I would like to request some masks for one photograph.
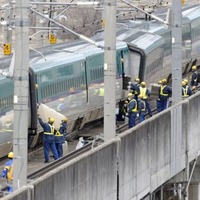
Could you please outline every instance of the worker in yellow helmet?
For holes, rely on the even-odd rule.
[[[1,176],[1,177],[3,181],[6,177],[7,185],[7,190],[9,193],[13,191],[12,185],[13,175],[13,160],[14,154],[13,152],[9,152],[8,156],[9,160],[5,163]]]
[[[44,150],[45,161],[43,162],[48,163],[49,163],[49,150],[50,148],[52,152],[55,160],[59,159],[58,158],[58,154],[55,144],[54,130],[55,131],[54,127],[53,123],[54,125],[54,118],[52,117],[49,118],[48,123],[44,123],[42,119],[39,116],[39,122],[41,126],[42,126],[44,130],[43,134]]]
[[[188,86],[184,80],[182,82],[182,98],[184,99],[192,95],[192,91],[189,86]]]
[[[167,84],[167,80],[165,79],[163,79],[162,82],[162,84],[159,89],[158,100],[159,98],[159,109],[157,104],[157,111],[160,112],[165,109],[167,108],[167,102],[172,93],[172,91],[171,86],[170,88]]]
[[[141,81],[140,88],[140,93],[141,99],[145,101],[146,105],[146,109],[147,109],[149,115],[152,116],[152,113],[149,101],[148,102],[148,98],[149,98],[151,94],[150,90],[146,87],[146,83],[143,81],[142,83]]]
[[[128,95],[129,103],[127,105],[127,111],[126,116],[127,116],[129,120],[128,121],[128,127],[131,128],[135,126],[136,124],[136,120],[138,112],[138,109],[137,102],[133,97],[132,93],[129,93]]]
[[[198,84],[198,78],[197,67],[196,66],[192,66],[192,71],[191,80],[191,84],[190,85],[195,88],[196,88],[196,87]]]
[[[61,123],[59,129],[56,131],[55,136],[55,143],[58,154],[58,158],[62,157],[63,155],[63,145],[61,144],[65,143],[65,139],[67,132],[67,123],[68,119],[66,116],[65,118],[61,120]]]

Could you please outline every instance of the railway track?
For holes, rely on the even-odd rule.
[[[81,148],[77,150],[73,151],[59,159],[53,162],[46,165],[42,168],[37,171],[32,173],[27,177],[29,183],[30,182],[33,180],[38,179],[36,178],[40,177],[51,170],[52,170],[71,160],[76,157],[83,154],[84,153],[89,151],[92,147],[92,142],[90,142]]]

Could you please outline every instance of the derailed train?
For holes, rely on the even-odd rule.
[[[42,54],[32,51],[30,53],[30,66],[29,75],[30,99],[29,106],[30,110],[29,123],[29,147],[34,147],[41,140],[40,135],[41,129],[38,125],[37,114],[37,105],[41,103],[62,114],[68,117],[69,121],[68,133],[80,129],[87,123],[103,117],[104,75],[104,50],[82,41],[72,41],[38,49]],[[170,26],[165,25],[155,21],[130,21],[121,22],[117,27],[116,74],[116,103],[124,98],[127,81],[138,76],[141,80],[145,80],[148,86],[152,83],[156,82],[161,78],[166,78],[169,82],[171,78],[171,69],[172,39]],[[183,9],[182,34],[183,74],[188,72],[193,64],[199,66],[200,58],[200,6],[188,6]],[[4,77],[0,77],[0,139],[1,151],[0,156],[5,156],[12,146],[13,122],[13,93],[14,88],[13,81]],[[0,67],[7,69],[10,64],[10,58],[2,58],[0,61]],[[96,35],[92,38],[103,45],[103,32]],[[36,83],[39,87],[36,89]]]

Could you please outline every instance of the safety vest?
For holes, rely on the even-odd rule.
[[[134,101],[135,102],[135,106],[131,111],[132,113],[133,111],[133,113],[138,111],[137,105],[137,101],[134,99],[132,99],[129,103],[129,104]]]
[[[12,181],[13,179],[13,162],[10,166],[6,166],[3,168],[7,169],[7,175],[6,176],[8,181]]]
[[[146,93],[147,93],[147,88],[144,88],[140,87],[140,94],[142,99],[147,99],[148,97]]]
[[[166,86],[165,84],[164,86],[160,86],[160,95],[164,96],[168,96],[168,94],[163,93],[164,89]]]
[[[99,96],[104,96],[104,88],[100,88],[99,91]]]
[[[185,98],[189,97],[188,92],[188,86],[184,87],[186,88],[182,87],[183,91],[183,95],[181,95]]]
[[[50,126],[51,132],[44,132],[44,134],[51,135],[55,134],[54,133],[54,126],[49,124],[48,125]]]
[[[57,130],[55,134],[56,138],[57,137],[63,136],[64,135],[60,133],[60,130]]]

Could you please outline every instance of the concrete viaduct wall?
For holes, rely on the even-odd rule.
[[[1,199],[26,200],[41,200],[45,199],[52,200],[63,200],[67,199],[74,200],[113,200],[117,199],[117,193],[119,196],[119,200],[129,200],[140,199],[160,186],[185,168],[187,164],[187,159],[190,162],[199,156],[200,138],[200,94],[196,94],[188,99],[156,115],[137,126],[121,134],[116,138],[103,144],[87,153],[58,168],[7,196]],[[119,180],[117,185],[117,170],[118,168]],[[179,120],[182,114],[182,127]]]

